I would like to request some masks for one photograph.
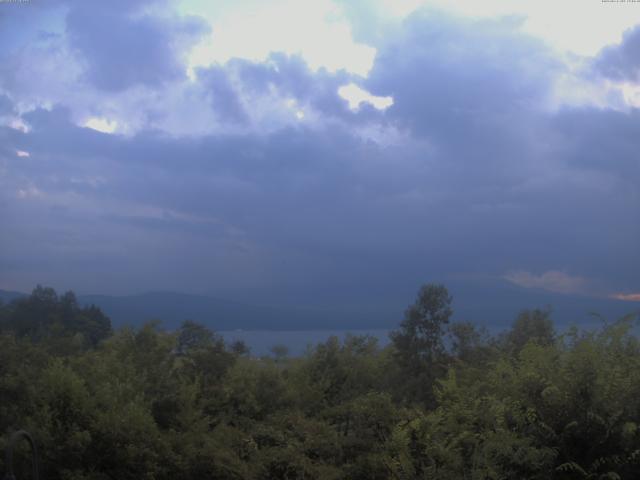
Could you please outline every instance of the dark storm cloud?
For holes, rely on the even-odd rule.
[[[236,61],[234,65],[237,69],[245,87],[254,91],[263,92],[267,90],[270,85],[278,89],[283,95],[292,97],[302,102],[309,103],[323,112],[344,112],[346,108],[346,101],[338,96],[337,88],[349,82],[352,77],[342,70],[336,74],[331,74],[323,69],[316,73],[312,72],[304,60],[299,56],[291,56],[279,53],[270,55],[269,61],[263,64],[251,64],[245,61]]]
[[[594,63],[597,70],[607,77],[619,81],[629,81],[636,82],[640,81],[640,25],[626,31],[620,44],[606,47],[599,54]]]
[[[393,97],[394,104],[385,111],[386,120],[406,131],[418,141],[427,142],[424,157],[429,166],[430,176],[439,184],[460,192],[462,203],[504,203],[513,188],[528,180],[536,166],[537,157],[544,154],[536,144],[545,145],[547,117],[538,106],[547,101],[553,76],[561,69],[541,43],[519,33],[517,24],[510,20],[490,21],[464,21],[432,11],[416,13],[407,20],[401,32],[379,46],[375,66],[363,85],[375,95]]]
[[[401,34],[380,46],[374,67],[365,84],[373,94],[384,96],[392,96],[395,102],[386,113],[417,134],[452,144],[454,139],[472,133],[472,143],[476,143],[489,132],[482,127],[494,128],[495,121],[508,125],[513,118],[526,116],[547,94],[552,76],[560,68],[541,43],[519,33],[517,24],[510,20],[490,21],[463,21],[435,12],[415,13],[406,21]],[[490,134],[489,139],[497,137]]]
[[[640,250],[636,246],[640,238],[640,164],[640,110],[633,108],[626,112],[588,108],[565,109],[556,115],[551,123],[558,141],[555,157],[564,160],[568,167],[566,174],[572,188],[564,192],[557,192],[550,200],[557,205],[577,200],[581,204],[573,213],[566,212],[575,235],[575,245],[587,271],[594,267],[608,277],[619,279],[639,289],[637,271],[640,261]],[[592,248],[584,248],[592,243]]]
[[[248,121],[248,117],[236,91],[229,78],[227,71],[221,67],[217,66],[212,68],[198,70],[198,78],[208,97],[214,111],[222,120],[229,120],[236,123],[243,124]]]
[[[153,203],[167,201],[161,208],[181,207],[189,211],[212,209],[207,200],[221,193],[219,188],[200,192],[192,198],[192,203],[183,201],[190,196],[184,187],[192,181],[209,185],[227,178],[232,188],[242,188],[265,195],[284,195],[305,192],[307,198],[317,195],[325,195],[325,188],[331,188],[333,194],[345,189],[351,165],[347,158],[358,143],[349,136],[337,130],[319,132],[303,129],[286,129],[269,136],[241,135],[210,136],[197,139],[184,139],[172,137],[156,132],[143,132],[132,138],[101,133],[91,129],[76,126],[70,121],[69,112],[61,107],[51,111],[37,110],[23,116],[32,129],[28,134],[12,129],[3,129],[17,148],[29,151],[32,158],[15,165],[35,178],[39,175],[41,179],[54,172],[70,174],[74,172],[88,174],[121,175],[113,189],[125,184],[119,195],[152,198]],[[140,168],[148,174],[138,177],[135,172]],[[246,199],[239,195],[236,200],[239,204]],[[162,187],[158,195],[154,192],[157,187]]]
[[[0,204],[7,228],[0,263],[13,265],[16,278],[22,273],[14,258],[64,258],[77,267],[68,278],[80,284],[89,276],[95,290],[108,290],[115,280],[121,288],[221,289],[297,295],[300,299],[365,295],[387,296],[414,291],[419,282],[444,279],[453,271],[499,276],[510,270],[540,273],[559,270],[586,277],[597,277],[611,287],[640,288],[637,278],[640,205],[637,186],[638,164],[633,151],[640,151],[637,110],[626,113],[592,109],[563,109],[553,114],[538,107],[550,93],[554,75],[562,71],[549,52],[508,22],[462,21],[436,14],[413,15],[398,33],[378,46],[377,60],[367,81],[342,72],[311,71],[300,58],[275,54],[265,63],[237,60],[197,71],[195,86],[219,117],[244,126],[254,107],[246,98],[277,93],[311,106],[331,121],[283,127],[274,131],[178,136],[155,130],[142,130],[131,136],[105,134],[75,125],[70,108],[36,109],[22,117],[32,130],[0,129],[3,174]],[[394,105],[384,112],[364,108],[354,114],[337,92],[338,87],[353,80],[377,95],[393,95]],[[356,130],[371,125],[399,132],[399,140],[376,143]],[[99,68],[111,69],[115,79],[120,63],[105,53]],[[49,276],[61,275],[63,265],[50,266]],[[15,150],[29,152],[30,156],[17,158]]]
[[[195,88],[200,92],[205,102],[209,104],[216,117],[233,125],[246,125],[250,123],[250,116],[247,109],[253,107],[250,100],[272,95],[283,104],[288,100],[294,100],[296,108],[309,109],[320,114],[327,119],[335,119],[352,124],[362,124],[385,121],[382,113],[366,102],[356,111],[350,110],[347,101],[339,95],[339,88],[350,83],[360,83],[362,79],[343,70],[336,72],[329,72],[323,68],[314,73],[301,56],[278,53],[272,53],[265,62],[255,62],[242,59],[232,59],[223,66],[217,65],[197,69]]]
[[[638,252],[627,239],[638,239],[639,227],[628,220],[639,217],[637,182],[638,162],[635,154],[640,146],[640,137],[637,133],[637,110],[625,113],[592,109],[565,109],[556,114],[544,112],[538,105],[546,101],[554,76],[563,70],[543,45],[517,32],[517,26],[507,21],[492,22],[462,21],[430,12],[415,15],[407,21],[403,33],[380,47],[374,68],[365,84],[375,95],[392,95],[395,101],[385,114],[431,146],[423,156],[430,169],[424,179],[427,192],[442,189],[452,192],[440,206],[452,256],[467,259],[469,268],[488,269],[501,264],[503,269],[519,261],[527,268],[551,269],[558,265],[593,275],[606,271],[610,279],[624,277],[623,282],[635,282],[632,271],[639,263]],[[612,231],[614,224],[628,233],[621,237]],[[595,251],[608,259],[596,258]]]
[[[67,33],[73,49],[80,54],[87,78],[94,86],[107,91],[118,91],[135,85],[158,86],[167,81],[185,78],[185,68],[176,48],[176,43],[182,38],[196,39],[208,30],[205,23],[195,18],[173,18],[168,19],[138,12],[141,2],[96,5],[88,2],[73,2],[66,19]]]
[[[575,108],[562,111],[554,119],[553,126],[563,137],[568,150],[565,154],[568,161],[576,167],[582,167],[606,174],[614,175],[621,181],[636,186],[640,184],[640,158],[638,149],[640,142],[640,110],[633,108],[626,112],[589,108]]]
[[[300,104],[309,106],[326,116],[335,117],[347,122],[358,122],[378,120],[382,118],[379,112],[372,107],[364,105],[356,113],[350,110],[347,101],[338,94],[339,88],[350,83],[361,83],[361,78],[355,75],[350,74],[343,70],[333,73],[322,68],[315,72],[311,70],[303,58],[297,55],[289,55],[281,53],[272,53],[267,61],[263,63],[257,63],[239,59],[233,59],[224,68],[233,73],[242,89],[250,95],[267,95],[274,89],[281,97],[294,99]]]

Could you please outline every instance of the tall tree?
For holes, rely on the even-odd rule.
[[[453,312],[451,308],[452,297],[444,285],[434,284],[428,284],[421,287],[415,303],[406,310],[404,319],[400,325],[400,329],[392,332],[390,336],[396,350],[396,359],[406,375],[405,384],[407,392],[414,400],[422,400],[428,405],[432,405],[434,400],[433,387],[434,381],[446,372],[446,352],[443,339],[450,318]]]

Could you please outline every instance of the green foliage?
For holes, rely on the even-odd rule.
[[[511,329],[503,337],[503,341],[504,347],[514,353],[518,352],[529,342],[533,342],[542,345],[551,345],[555,340],[555,334],[552,321],[550,317],[551,313],[550,309],[541,310],[536,309],[531,311],[525,310],[520,313],[514,322]]]
[[[72,353],[79,347],[85,346],[94,347],[111,334],[111,324],[109,318],[105,316],[99,308],[93,305],[86,307],[79,307],[74,292],[68,292],[59,297],[53,289],[37,286],[29,297],[18,299],[5,306],[0,306],[0,331],[11,332],[20,337],[28,338],[34,341],[47,341],[47,345],[53,350],[60,353]]]
[[[400,329],[391,333],[390,337],[395,347],[395,355],[402,372],[402,387],[397,390],[403,392],[406,400],[417,400],[429,407],[434,406],[434,398],[433,387],[436,380],[445,374],[447,367],[448,357],[445,350],[444,337],[452,312],[451,306],[452,298],[445,287],[441,285],[428,284],[423,286],[419,292],[415,303],[406,310],[404,319],[400,325]]]
[[[398,480],[429,479],[640,479],[640,342],[634,333],[634,320],[631,316],[592,332],[574,329],[556,336],[549,311],[522,312],[508,332],[495,339],[468,323],[449,324],[451,298],[442,286],[425,286],[388,347],[381,350],[374,338],[363,336],[331,337],[298,359],[277,348],[273,357],[254,358],[243,345],[227,345],[220,336],[195,322],[185,322],[177,332],[162,332],[153,321],[142,327],[92,335],[94,326],[103,324],[97,311],[78,307],[71,292],[60,297],[52,290],[38,287],[28,299],[0,306],[0,429],[6,433],[26,427],[38,441],[47,478],[68,480],[209,478],[213,479]]]

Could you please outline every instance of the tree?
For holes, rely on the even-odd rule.
[[[203,325],[190,320],[185,320],[180,327],[177,342],[177,353],[181,355],[185,355],[194,351],[207,349],[213,345],[215,340],[213,332]]]
[[[32,340],[42,342],[48,339],[57,339],[54,343],[49,342],[49,346],[64,351],[68,350],[64,345],[76,337],[80,339],[80,345],[94,347],[111,335],[111,321],[96,305],[81,308],[74,293],[69,291],[59,297],[53,288],[37,286],[30,296],[14,300],[7,308],[3,309],[2,320],[2,330],[11,331],[19,337],[26,337]]]
[[[111,323],[109,318],[103,313],[99,307],[93,305],[83,308],[77,311],[72,325],[70,325],[72,333],[74,331],[81,332],[90,346],[96,346],[99,342],[108,338],[111,334]]]
[[[550,308],[543,309],[525,310],[520,313],[507,333],[504,339],[506,349],[515,354],[521,351],[524,346],[530,341],[543,346],[554,344],[555,336],[553,323],[550,317],[551,313]]]
[[[409,393],[415,399],[424,401],[428,404],[433,404],[434,397],[432,388],[434,381],[446,372],[446,353],[443,338],[446,327],[453,312],[451,308],[452,297],[444,285],[428,284],[421,287],[415,303],[406,310],[404,319],[400,325],[400,329],[392,332],[390,336],[396,351],[396,358],[399,364],[406,374]]]
[[[273,355],[276,362],[279,363],[283,362],[287,358],[289,354],[289,348],[285,345],[281,344],[277,344],[271,347],[270,351]]]
[[[239,356],[246,356],[250,354],[250,349],[248,345],[242,340],[236,340],[231,343],[229,348],[234,355]]]
[[[455,322],[450,325],[449,330],[451,344],[450,346],[451,352],[455,358],[468,364],[478,366],[484,363],[489,356],[490,350],[488,343],[488,335],[485,329],[478,329],[472,322]]]

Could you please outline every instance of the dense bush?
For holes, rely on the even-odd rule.
[[[273,357],[253,358],[242,345],[227,345],[221,337],[193,322],[185,322],[178,332],[162,332],[156,324],[112,332],[107,318],[96,307],[80,308],[71,292],[60,297],[52,290],[38,287],[31,296],[0,307],[0,428],[5,434],[26,427],[39,443],[44,472],[47,479],[374,479],[555,479],[640,478],[640,342],[633,332],[633,316],[590,332],[575,329],[557,336],[548,311],[522,312],[508,332],[494,338],[468,324],[449,324],[451,298],[442,286],[425,286],[388,347],[382,349],[369,337],[330,338],[299,358],[290,358],[278,348]]]

